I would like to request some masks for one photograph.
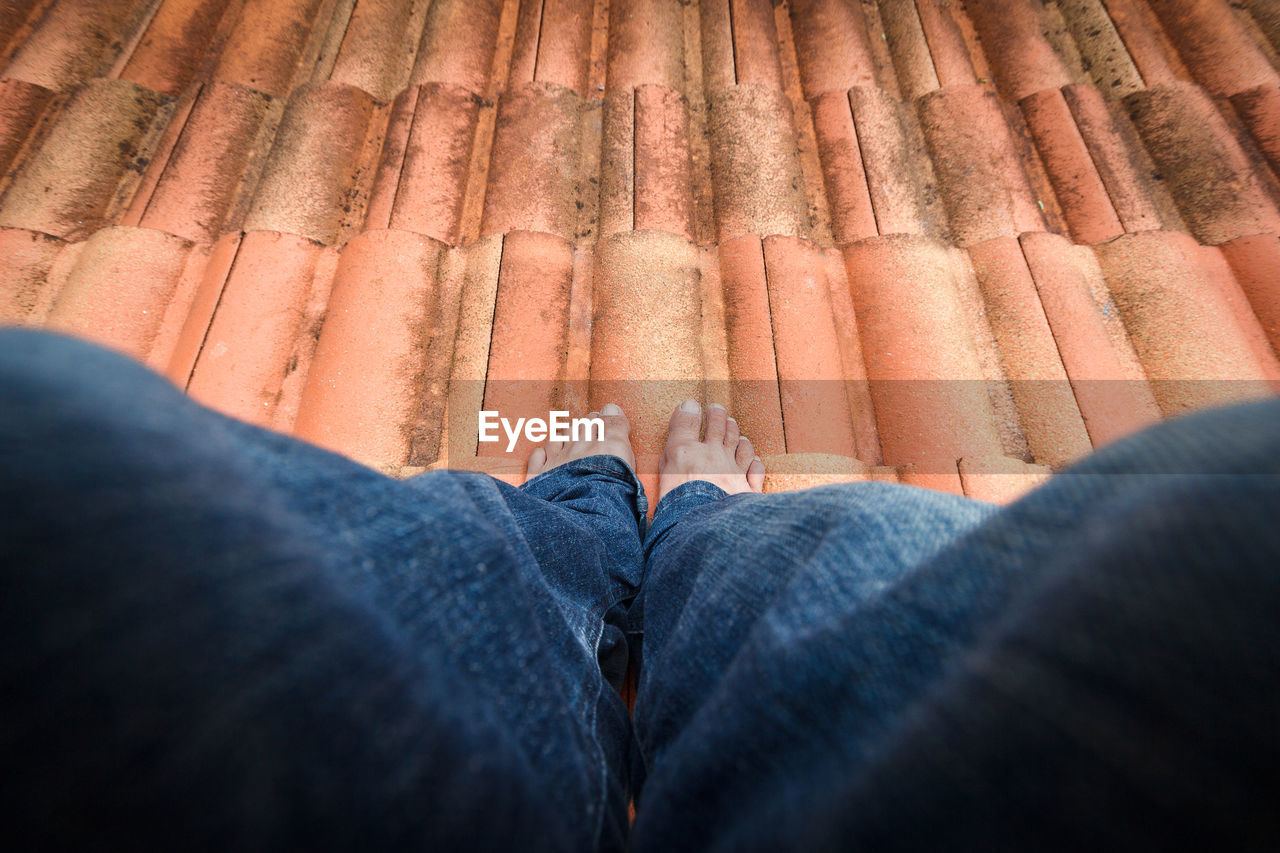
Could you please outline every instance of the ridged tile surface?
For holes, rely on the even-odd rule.
[[[445,463],[519,479],[519,466],[468,429],[479,409],[627,406],[643,464],[659,451],[666,411],[686,395],[729,403],[770,464],[771,490],[839,480],[890,479],[1005,501],[1077,457],[1167,415],[1276,391],[1280,370],[1280,15],[1271,0],[119,0],[6,0],[0,13],[0,320],[85,335],[143,359],[206,404],[401,474]]]

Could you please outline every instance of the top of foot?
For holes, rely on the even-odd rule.
[[[593,431],[587,430],[588,436],[576,441],[551,441],[534,449],[530,455],[527,467],[527,478],[531,479],[538,475],[570,461],[596,455],[611,455],[619,457],[634,471],[635,459],[630,442],[630,424],[622,409],[617,405],[610,403],[602,407],[601,412],[592,412],[589,417],[600,417],[605,423],[603,440],[590,440]]]
[[[669,491],[686,482],[695,481],[710,482],[730,494],[763,491],[765,468],[749,440],[740,434],[736,421],[718,403],[708,406],[704,420],[702,408],[695,400],[689,399],[680,405],[671,415],[668,439],[659,463],[659,502]]]

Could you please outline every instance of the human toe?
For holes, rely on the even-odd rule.
[[[672,414],[669,424],[669,443],[675,444],[689,442],[697,442],[700,436],[702,424],[702,410],[697,401],[691,398],[685,400]]]
[[[720,404],[712,403],[707,408],[706,423],[704,441],[709,444],[723,443],[726,437],[728,416],[727,410]]]
[[[622,408],[615,403],[607,403],[600,409],[600,414],[605,424],[605,434],[607,438],[626,438],[630,435],[631,425]]]
[[[731,451],[736,448],[740,434],[738,423],[732,416],[727,418],[726,431],[724,442],[724,446]]]
[[[531,478],[542,472],[546,466],[547,458],[547,451],[540,446],[533,449],[529,457],[527,464],[527,476]]]

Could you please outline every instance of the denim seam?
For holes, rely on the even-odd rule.
[[[600,642],[603,636],[603,620],[594,620],[595,636],[593,644],[593,656],[596,662],[596,670],[598,674],[597,687],[591,706],[590,738],[595,748],[598,771],[598,783],[599,791],[597,803],[597,819],[594,835],[594,847],[599,850],[605,816],[608,806],[609,795],[608,776],[608,761],[599,737],[599,707],[605,689],[612,689],[606,682],[598,666]]]
[[[599,788],[598,812],[595,833],[595,845],[598,850],[603,830],[603,826],[609,803],[608,764],[598,734],[599,703],[605,690],[612,690],[599,668],[599,653],[600,643],[603,637],[604,615],[616,605],[627,599],[630,591],[622,587],[615,587],[605,594],[588,613],[594,631],[593,654],[597,663],[593,674],[596,676],[597,686],[591,712],[590,736],[598,759],[599,775],[598,780]]]

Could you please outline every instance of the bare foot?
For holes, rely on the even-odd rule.
[[[635,459],[630,442],[630,423],[619,406],[609,403],[602,407],[601,412],[592,412],[588,417],[601,417],[605,424],[603,440],[553,441],[534,449],[530,455],[527,466],[527,478],[531,479],[539,474],[570,461],[601,454],[618,456],[634,471]]]
[[[659,501],[670,491],[683,483],[696,480],[710,482],[730,494],[762,491],[765,475],[765,467],[747,438],[740,435],[738,425],[721,405],[713,404],[708,407],[704,435],[702,410],[697,402],[691,399],[681,404],[671,416],[667,443],[659,463]]]

